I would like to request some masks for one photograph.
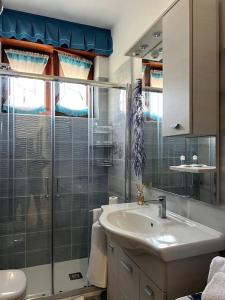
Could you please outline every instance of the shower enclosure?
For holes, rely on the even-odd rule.
[[[0,130],[0,269],[19,268],[24,270],[27,275],[28,283],[28,296],[34,298],[88,287],[87,272],[92,221],[92,210],[108,203],[109,195],[117,195],[122,202],[126,199],[125,160],[125,154],[127,94],[126,86],[119,86],[108,83],[41,76],[37,77],[30,74],[14,73],[10,71],[0,71],[1,97]],[[82,97],[86,97],[87,109],[87,115],[72,115],[66,111],[62,114],[57,112],[56,107],[62,92],[75,101],[78,93],[82,93]],[[44,96],[45,109],[41,112],[37,110],[22,112],[18,107],[19,101],[27,101],[29,97],[35,101]],[[34,85],[39,86],[34,97],[31,90]]]

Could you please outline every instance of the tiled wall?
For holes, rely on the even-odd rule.
[[[0,253],[0,269],[19,268],[51,263],[51,237],[52,223],[51,178],[52,174],[51,119],[46,116],[15,115],[14,122],[11,115],[1,114],[0,119],[1,130],[0,135]],[[88,256],[91,219],[90,210],[108,202],[108,184],[107,169],[94,166],[89,150],[88,119],[83,118],[55,117],[55,150],[54,181],[56,194],[53,200],[54,210],[54,261],[60,261],[79,258]],[[46,186],[47,180],[48,176],[48,183],[49,197],[46,197],[47,190]],[[15,143],[10,142],[14,139]]]

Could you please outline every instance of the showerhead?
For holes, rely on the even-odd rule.
[[[2,13],[4,8],[3,5],[2,0],[0,0],[0,16]]]

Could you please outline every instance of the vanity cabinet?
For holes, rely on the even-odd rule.
[[[165,294],[154,284],[152,280],[145,275],[134,261],[120,248],[116,244],[109,240],[108,245],[108,284],[107,288],[108,300],[165,300]]]
[[[218,253],[213,253],[171,262],[164,262],[154,255],[141,253],[135,254],[131,251],[121,249],[115,242],[108,238],[108,274],[107,297],[108,300],[173,300],[187,294],[198,292],[203,290],[206,285],[209,267],[212,258],[218,255]]]
[[[139,270],[132,260],[128,259],[130,258],[124,254],[123,251],[112,242],[110,241],[108,244],[108,268],[110,271],[110,276],[108,276],[108,294],[110,300],[137,300],[139,297]]]
[[[117,252],[117,248],[114,244],[113,242],[109,241],[107,245],[107,249],[108,265],[108,270],[110,270],[108,273],[108,277],[107,292],[109,296],[110,294],[110,300],[118,300],[118,288],[117,283],[118,279],[117,278],[118,274],[117,269],[117,256],[118,256]]]
[[[163,136],[186,135],[193,135],[200,136],[217,134],[218,126],[219,90],[219,49],[218,26],[218,0],[180,0],[162,17],[163,47],[163,76],[164,80],[163,95],[163,113],[162,132]]]

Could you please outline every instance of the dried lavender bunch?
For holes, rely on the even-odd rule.
[[[130,124],[132,140],[131,151],[132,163],[134,170],[136,176],[140,178],[142,176],[146,162],[146,156],[144,148],[143,126],[145,121],[144,116],[142,97],[142,80],[138,79],[132,94],[132,99],[130,115]]]

